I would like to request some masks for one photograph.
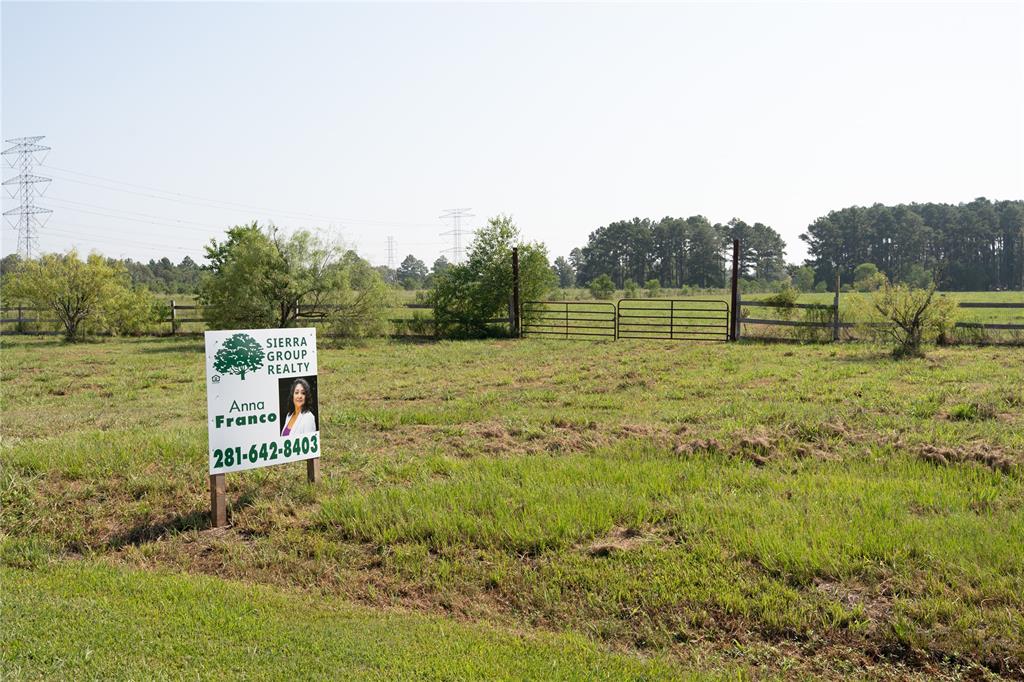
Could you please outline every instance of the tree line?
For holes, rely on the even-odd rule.
[[[888,206],[878,204],[868,207],[854,206],[831,212],[815,220],[800,237],[808,246],[808,265],[814,269],[816,278],[831,283],[838,272],[843,282],[853,281],[857,266],[872,262],[890,281],[916,283],[933,281],[943,290],[975,290],[1024,289],[1024,201],[995,201],[979,198],[971,202],[958,204],[917,203]]]
[[[643,284],[653,279],[662,287],[720,287],[726,285],[728,256],[733,239],[740,239],[739,272],[741,277],[769,282],[784,278],[787,274],[785,260],[785,243],[776,230],[760,222],[749,223],[736,218],[724,224],[713,224],[702,215],[685,218],[666,217],[656,222],[647,218],[613,222],[592,232],[585,246],[572,250],[568,259],[556,258],[555,267],[561,286],[586,286],[606,274],[618,288],[627,288],[627,283]]]
[[[740,239],[739,277],[764,284],[789,280],[801,290],[834,290],[837,273],[843,286],[869,283],[864,274],[874,272],[888,281],[926,288],[933,283],[943,290],[979,290],[1024,289],[1024,201],[993,201],[981,198],[962,204],[921,203],[843,208],[816,219],[799,238],[807,243],[809,256],[803,265],[785,264],[785,242],[776,230],[760,222],[748,223],[739,219],[713,224],[704,217],[621,220],[598,228],[589,235],[586,245],[572,250],[568,257],[556,258],[553,268],[561,287],[586,286],[607,275],[617,289],[628,289],[654,282],[663,287],[722,287],[728,280],[732,240]]]
[[[186,255],[177,265],[168,258],[152,259],[147,263],[130,259],[106,259],[110,267],[123,267],[133,285],[140,285],[155,293],[195,294],[204,268]],[[0,275],[13,271],[23,260],[16,254],[9,254],[0,261]]]

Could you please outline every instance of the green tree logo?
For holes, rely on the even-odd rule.
[[[254,338],[247,334],[239,333],[228,338],[216,353],[214,359],[214,369],[223,374],[238,374],[243,381],[247,372],[255,371],[263,367],[264,353],[263,348]]]

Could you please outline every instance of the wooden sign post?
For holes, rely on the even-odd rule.
[[[205,332],[206,346],[211,522],[214,527],[227,526],[225,473],[305,460],[309,483],[320,482],[320,424],[317,380],[316,328],[297,329],[241,330]]]

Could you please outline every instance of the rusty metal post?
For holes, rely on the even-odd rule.
[[[211,523],[214,528],[224,527],[227,525],[226,514],[226,495],[225,474],[215,474],[209,476],[210,495],[211,503]]]
[[[518,247],[513,247],[512,252],[513,288],[513,299],[514,317],[515,323],[514,328],[510,330],[512,337],[516,338],[521,337],[521,331],[522,327],[521,320],[520,283],[519,254]]]
[[[740,239],[733,239],[733,246],[732,265],[731,288],[731,319],[729,341],[736,341],[739,336],[739,300],[738,275],[740,244]]]

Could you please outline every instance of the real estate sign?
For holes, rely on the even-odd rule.
[[[209,473],[213,475],[320,457],[320,420],[317,384],[316,328],[295,329],[276,329],[211,331],[205,332],[209,447]]]

